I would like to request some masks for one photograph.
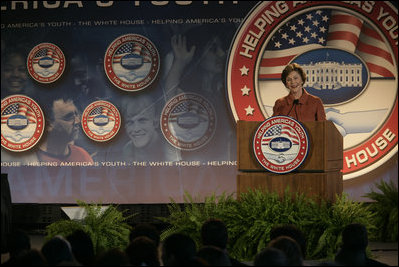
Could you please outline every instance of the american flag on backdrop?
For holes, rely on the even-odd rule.
[[[299,144],[299,139],[295,133],[294,133],[290,127],[281,125],[276,125],[274,126],[273,126],[269,129],[266,132],[263,136],[262,141],[262,145],[268,145],[270,141],[271,140],[277,136],[285,135],[288,136],[295,146]]]
[[[35,54],[33,59],[33,63],[37,64],[39,61],[41,59],[45,57],[49,57],[53,59],[54,61],[58,63],[60,62],[59,59],[56,54],[53,53],[55,52],[50,49],[41,49]]]
[[[90,113],[88,117],[88,121],[93,121],[96,116],[101,115],[105,115],[111,121],[115,121],[115,117],[112,111],[106,108],[102,107],[95,107]]]
[[[115,54],[113,59],[113,63],[120,63],[122,58],[126,55],[131,54],[141,55],[143,58],[143,62],[151,62],[151,57],[149,53],[145,48],[144,51],[141,45],[130,42],[123,45],[117,50]]]
[[[173,110],[170,116],[169,121],[172,122],[176,122],[178,118],[179,117],[184,114],[188,112],[194,113],[194,114],[198,115],[199,119],[202,121],[206,121],[208,120],[207,113],[200,105],[194,102],[190,101],[184,101],[176,106]]]
[[[307,51],[318,48],[329,46],[348,51],[356,54],[364,60],[369,68],[371,77],[380,77],[393,78],[396,71],[393,59],[390,54],[387,46],[378,32],[373,29],[363,21],[356,17],[347,13],[323,9],[309,12],[296,17],[277,30],[272,37],[265,50],[260,64],[259,77],[260,80],[274,79],[280,79],[282,70],[294,57]]]
[[[25,104],[21,103],[14,103],[6,108],[3,112],[1,116],[1,123],[7,123],[8,118],[9,118],[14,115],[20,115],[25,116],[28,120],[29,123],[36,123],[36,118],[34,114]]]

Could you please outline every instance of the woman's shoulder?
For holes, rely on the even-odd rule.
[[[321,98],[315,95],[311,94],[305,90],[305,91],[307,95],[309,100],[315,102],[322,102]]]
[[[278,104],[285,103],[287,100],[289,96],[290,95],[286,95],[286,96],[281,97],[276,100],[275,103]]]

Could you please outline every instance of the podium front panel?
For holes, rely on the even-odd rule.
[[[294,173],[281,175],[268,172],[253,172],[239,173],[237,176],[237,194],[238,200],[241,193],[245,193],[250,189],[261,189],[270,192],[275,192],[282,197],[288,186],[290,192],[303,194],[309,197],[313,197],[317,200],[323,199],[329,201],[334,202],[337,194],[342,194],[343,188],[342,172],[332,171],[334,172],[314,173]]]
[[[338,171],[342,170],[343,164],[343,138],[342,136],[331,121],[324,121],[320,122],[303,122],[302,124],[308,133],[309,143],[309,149],[307,158],[297,170],[299,172],[321,172]],[[237,124],[238,160],[238,171],[263,171],[267,172],[258,162],[253,151],[253,138],[257,129],[262,122],[250,121],[238,121]]]

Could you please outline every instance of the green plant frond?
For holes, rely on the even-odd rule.
[[[62,235],[60,236],[66,237],[74,232],[74,231],[79,230],[84,230],[84,227],[78,221],[72,220],[61,220],[56,222],[55,222],[47,226],[46,227],[46,234],[47,232],[45,239],[49,240],[57,235]]]
[[[374,184],[379,191],[378,193],[375,189],[371,189],[371,192],[365,194],[364,197],[367,197],[373,201],[370,204],[370,208],[376,215],[374,219],[375,221],[376,228],[373,232],[372,238],[379,240],[386,241],[398,241],[398,215],[398,188],[392,179],[387,182],[383,180],[379,181]]]
[[[340,235],[344,227],[350,223],[357,222],[364,224],[368,230],[375,229],[375,216],[370,208],[362,203],[350,201],[347,194],[336,195],[336,201],[333,203],[308,197],[303,194],[289,192],[288,187],[282,198],[275,192],[259,189],[250,189],[246,192],[240,194],[239,200],[232,199],[231,195],[211,196],[205,197],[201,204],[186,192],[184,208],[171,201],[168,207],[171,215],[166,218],[160,218],[163,222],[167,222],[170,226],[161,235],[162,240],[171,234],[179,232],[189,234],[199,244],[199,232],[203,222],[210,218],[218,218],[224,221],[228,229],[229,239],[228,249],[231,255],[240,260],[252,260],[257,253],[268,244],[271,229],[276,225],[289,223],[297,225],[306,236],[308,252],[314,252],[307,254],[313,259],[320,259],[333,256],[340,244]]]
[[[131,226],[126,223],[127,219],[137,215],[137,213],[128,216],[124,216],[124,212],[118,210],[116,205],[110,205],[104,210],[101,209],[102,205],[94,203],[89,204],[79,200],[77,200],[77,204],[85,209],[86,215],[82,220],[66,220],[55,222],[46,227],[48,239],[58,234],[65,237],[70,234],[72,234],[75,230],[80,229],[88,233],[92,240],[94,248],[96,253],[112,248],[118,247],[123,249],[128,245]]]
[[[385,215],[386,225],[393,229],[386,233],[387,237],[392,232],[397,233],[397,225],[398,210],[397,199],[391,200],[395,195],[391,185],[382,184],[382,193],[372,192],[371,196],[377,200],[370,205],[351,201],[347,194],[336,195],[336,201],[332,203],[307,197],[297,192],[291,193],[287,187],[282,198],[275,192],[270,192],[266,190],[252,189],[240,194],[239,200],[234,199],[232,194],[228,195],[224,193],[218,196],[214,194],[206,197],[200,202],[198,197],[194,197],[185,191],[183,204],[174,203],[173,198],[168,205],[169,216],[156,218],[169,225],[161,234],[161,241],[174,233],[184,233],[192,237],[198,246],[200,243],[200,228],[207,219],[218,218],[225,222],[228,230],[229,238],[228,250],[231,256],[243,261],[253,260],[254,256],[268,244],[271,229],[277,225],[290,223],[296,225],[306,235],[308,255],[309,259],[319,259],[333,257],[342,242],[341,233],[345,226],[353,222],[362,223],[372,233],[368,237],[373,237],[379,228],[378,224],[382,219],[377,216],[374,204],[391,205],[390,208],[383,207],[379,208]],[[100,209],[102,205],[79,203],[86,208],[88,216],[82,221],[57,222],[58,224],[48,228],[48,234],[54,235],[71,231],[76,227],[80,227],[90,234],[98,252],[112,246],[124,248],[128,241],[130,226],[126,223],[126,219],[137,214],[126,217],[116,207],[112,206],[101,214]]]

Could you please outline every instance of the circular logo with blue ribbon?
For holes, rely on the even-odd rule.
[[[144,89],[154,82],[158,74],[160,65],[160,59],[159,54],[154,44],[147,38],[141,35],[135,34],[129,34],[118,37],[110,44],[106,52],[104,59],[104,66],[106,75],[112,84],[118,88],[127,91],[138,91]]]
[[[121,123],[121,119],[120,114],[117,108],[111,103],[107,101],[100,100],[92,103],[86,107],[83,113],[81,122],[84,133],[91,139],[95,141],[101,142],[105,142],[113,138],[118,132],[120,128]]]
[[[309,146],[309,141],[307,133],[304,127],[299,122],[292,118],[287,116],[275,116],[268,119],[261,123],[254,135],[253,145],[254,153],[259,163],[266,169],[272,172],[281,174],[291,172],[298,168],[307,157]]]
[[[58,80],[62,75],[65,69],[65,57],[61,49],[57,45],[50,43],[42,43],[35,46],[30,52],[28,56],[27,63],[28,71],[32,78],[36,81],[40,83],[47,84],[52,83]]]
[[[11,95],[1,101],[1,143],[2,147],[11,151],[18,152],[29,150],[38,143],[44,131],[45,122],[43,113],[40,107],[33,99],[23,95]]]
[[[200,95],[193,93],[183,93],[174,97],[167,102],[163,109],[160,122],[162,132],[164,136],[170,144],[177,148],[188,151],[197,149],[207,144],[212,138],[216,129],[216,113],[211,103],[206,99]]]

